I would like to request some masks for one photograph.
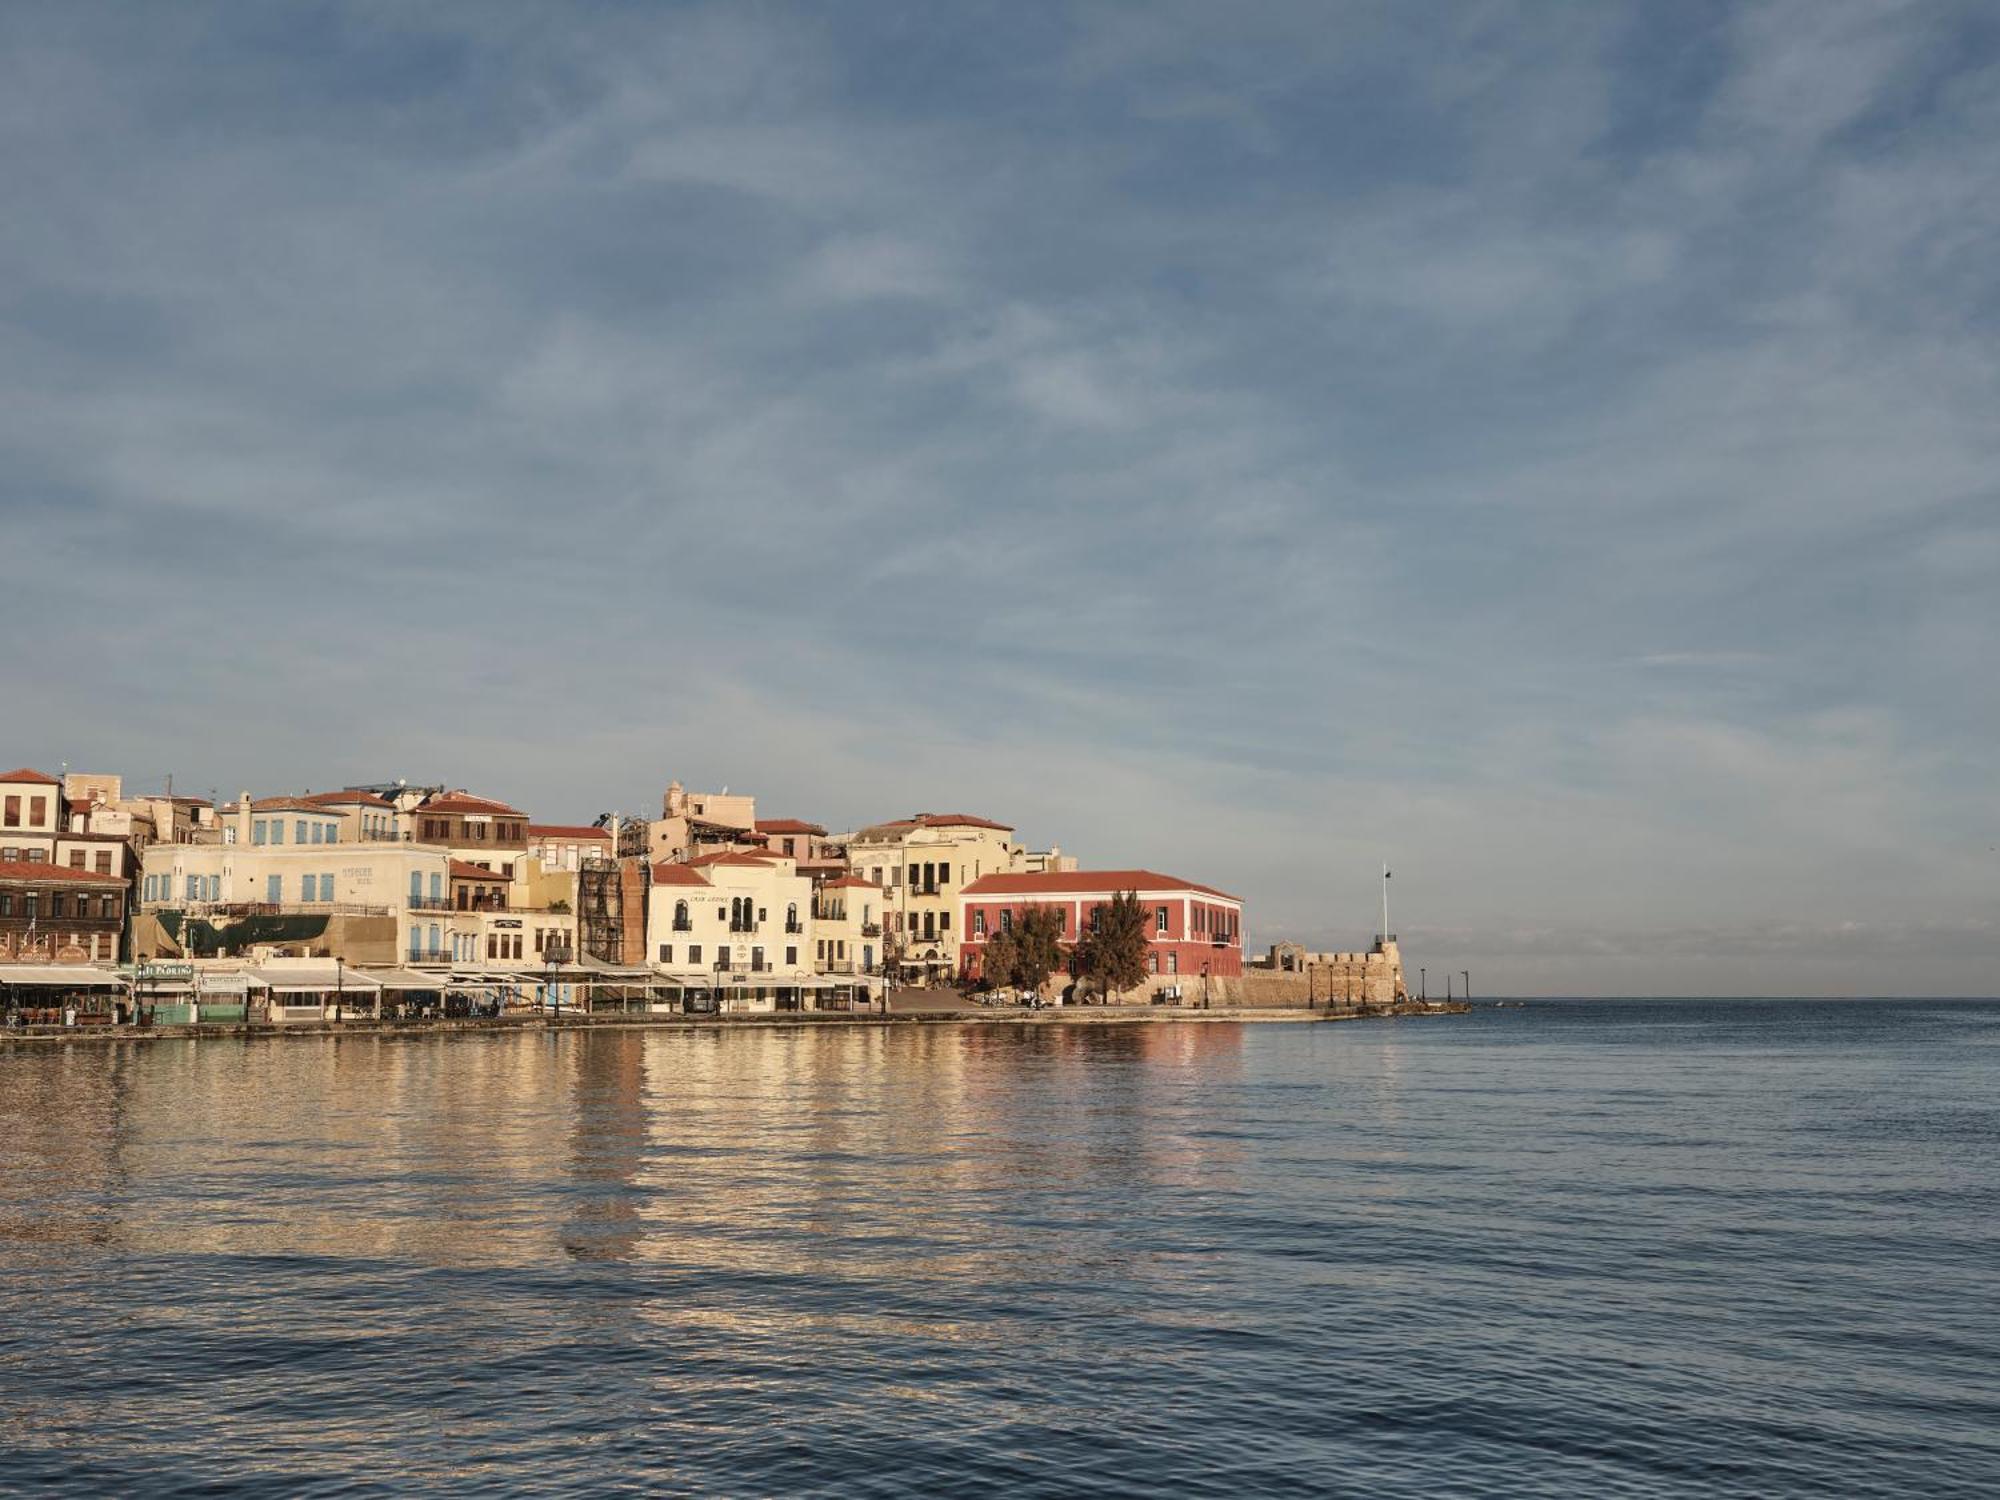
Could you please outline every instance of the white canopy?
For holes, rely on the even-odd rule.
[[[250,970],[253,981],[275,993],[332,992],[347,990],[362,992],[377,992],[384,986],[355,969],[328,967],[322,968],[289,968],[278,970]]]
[[[123,987],[129,982],[125,976],[110,971],[82,965],[36,965],[9,964],[0,966],[0,984],[22,986],[68,987]]]
[[[431,973],[406,969],[386,969],[372,972],[371,977],[378,981],[384,989],[406,991],[442,992],[448,985],[448,976],[442,973]]]
[[[251,975],[240,970],[210,973],[199,973],[196,977],[196,986],[202,995],[230,995],[241,996],[246,994],[252,982]]]

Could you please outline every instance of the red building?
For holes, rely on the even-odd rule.
[[[1013,923],[1028,906],[1053,908],[1062,916],[1064,942],[1074,944],[1089,931],[1094,912],[1122,892],[1137,892],[1141,907],[1148,912],[1149,973],[1188,979],[1242,975],[1242,900],[1212,888],[1144,869],[991,874],[974,879],[960,894],[961,973],[966,980],[977,980],[986,938]]]

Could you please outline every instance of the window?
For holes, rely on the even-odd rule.
[[[983,939],[986,934],[986,918],[984,909],[976,909],[973,914],[973,937]]]
[[[1160,935],[1167,934],[1169,926],[1168,907],[1161,906],[1156,909],[1156,933]]]
[[[282,904],[282,876],[278,874],[267,875],[266,886],[266,903],[274,906]]]
[[[751,950],[751,967],[753,971],[761,971],[765,968],[764,949],[760,946],[754,946]]]
[[[303,874],[301,878],[301,900],[308,903],[316,901],[317,874]]]
[[[118,915],[118,898],[113,895],[105,895],[101,901],[101,916],[106,919],[116,919]]]
[[[267,841],[267,821],[262,819],[253,820],[253,845],[264,845]]]
[[[788,946],[785,951],[786,955],[785,962],[788,967],[796,967],[797,963],[797,948],[794,946]]]
[[[423,893],[423,877],[420,871],[412,870],[409,874],[409,903],[414,908],[421,902]]]
[[[428,929],[428,946],[430,954],[437,955],[440,951],[440,927],[436,924],[431,924]]]
[[[269,842],[273,844],[282,844],[284,840],[284,821],[280,819],[271,819],[269,826]]]
[[[443,877],[442,872],[432,871],[429,876],[429,896],[434,901],[443,899]]]
[[[21,827],[21,797],[17,795],[6,795],[4,803],[4,827]]]
[[[671,964],[673,960],[673,946],[669,944],[661,944],[658,951],[659,955],[658,961],[663,964]]]
[[[185,898],[189,901],[194,901],[200,899],[200,889],[196,876],[189,875],[184,878],[184,890]]]
[[[687,961],[689,965],[700,965],[702,958],[702,947],[698,944],[690,944],[688,950],[688,957]]]
[[[1156,950],[1148,953],[1148,968],[1149,972],[1157,974],[1159,971],[1159,955]]]
[[[49,899],[49,917],[58,918],[64,915],[64,904],[62,895],[58,893],[51,893]]]
[[[1167,971],[1170,973],[1178,973],[1178,953],[1170,951],[1167,955]]]
[[[31,920],[37,918],[39,911],[39,893],[33,892],[26,892],[23,897],[23,908],[22,915]]]
[[[93,861],[93,867],[96,873],[105,874],[112,873],[111,862],[112,858],[109,850],[100,850],[95,853]]]
[[[499,957],[498,942],[498,934],[488,932],[486,939],[486,958],[495,959]]]
[[[673,921],[673,931],[687,931],[691,930],[689,906],[686,900],[678,900],[675,905]]]
[[[85,861],[85,851],[78,849],[74,849],[69,852],[69,867],[78,870],[83,870]]]
[[[5,892],[0,892],[0,917],[11,916],[13,912],[13,897],[11,893]]]
[[[1003,909],[999,915],[1000,932],[1010,932],[1013,925],[1013,912],[1009,909]]]
[[[47,798],[40,796],[35,796],[30,799],[30,820],[31,826],[41,827],[47,819]]]

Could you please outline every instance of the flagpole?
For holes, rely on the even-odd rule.
[[[1384,862],[1382,870],[1382,922],[1380,941],[1384,946],[1388,942],[1390,933],[1387,882],[1390,877],[1389,866]]]

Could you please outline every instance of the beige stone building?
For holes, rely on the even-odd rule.
[[[822,986],[814,966],[813,884],[788,857],[737,851],[702,856],[690,863],[663,863],[653,868],[648,900],[648,955],[652,968],[688,988],[714,989],[731,1009],[796,1008]]]
[[[863,828],[846,839],[848,858],[855,875],[876,885],[883,895],[887,961],[904,970],[935,977],[950,977],[958,972],[960,934],[954,929],[962,887],[985,875],[1019,870],[1023,854],[1008,825],[965,813],[920,813],[911,818]]]
[[[880,974],[884,949],[883,922],[885,893],[872,881],[852,874],[817,882],[814,895],[813,952],[814,967],[824,976],[855,982]]]
[[[138,910],[153,923],[135,926],[135,950],[140,957],[179,956],[186,950],[180,934],[189,918],[200,922],[202,931],[220,936],[249,921],[244,933],[269,933],[273,944],[323,951],[355,963],[377,963],[450,952],[447,917],[452,907],[445,850],[406,842],[343,842],[340,815],[295,798],[248,799],[239,801],[224,844],[153,844],[143,851]],[[342,950],[346,939],[366,946],[366,952]]]
[[[756,827],[754,797],[727,793],[690,793],[677,781],[670,783],[663,797],[661,818],[647,825],[647,846],[653,862],[681,863],[708,853],[749,846]]]

